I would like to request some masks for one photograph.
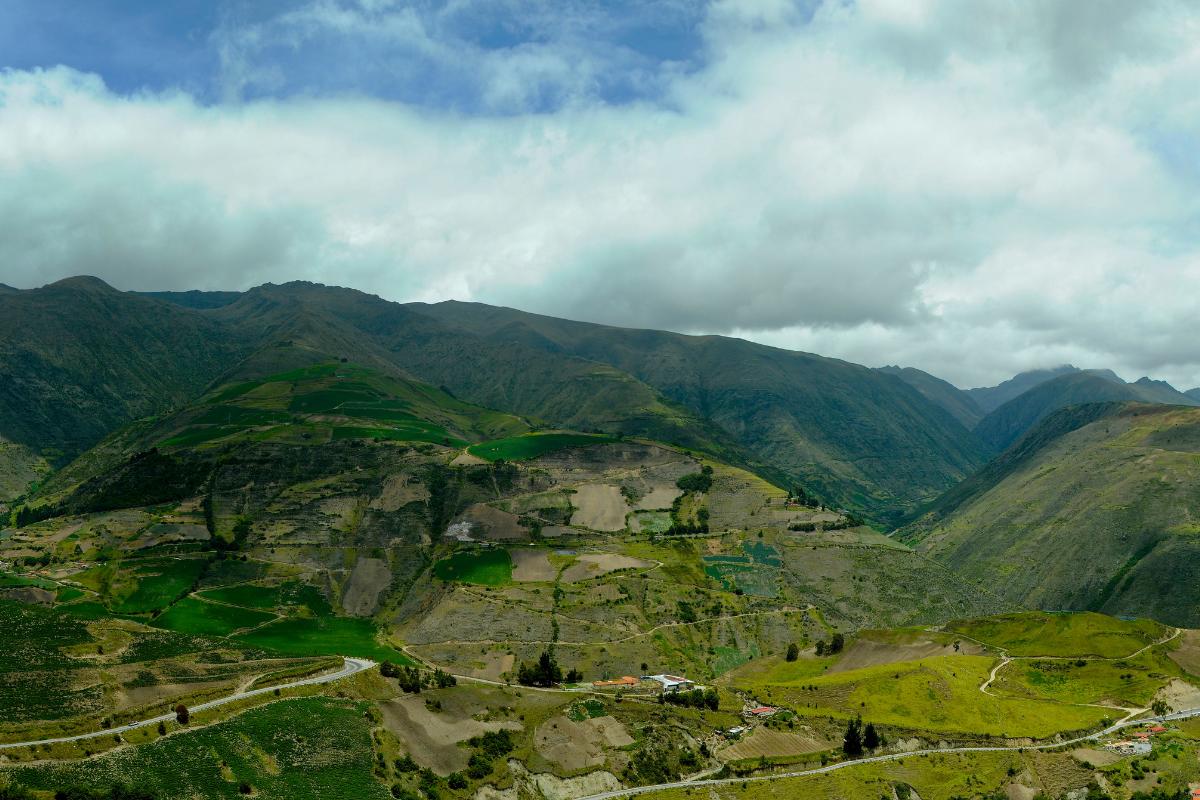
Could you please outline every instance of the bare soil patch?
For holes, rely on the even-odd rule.
[[[621,747],[634,742],[620,721],[610,716],[602,717],[575,722],[563,715],[550,718],[538,727],[535,733],[535,748],[539,754],[564,771],[570,772],[590,767],[602,766],[606,761],[605,749]]]
[[[576,510],[572,516],[571,524],[599,531],[618,531],[626,528],[626,516],[629,512],[629,508],[619,488],[609,484],[584,484],[577,487],[573,500]]]
[[[662,510],[669,509],[674,501],[682,492],[676,485],[654,485],[648,493],[641,498],[635,506],[634,510]]]
[[[549,551],[534,549],[514,549],[509,551],[513,564],[512,576],[514,581],[523,582],[542,582],[553,581],[557,575],[558,570],[549,562]]]
[[[868,639],[856,639],[846,650],[838,661],[829,668],[828,673],[843,672],[878,665],[917,660],[935,656],[956,655],[952,644],[946,644],[926,639],[907,642],[887,642]],[[976,643],[964,640],[960,644],[959,654],[968,655],[977,655],[983,652],[981,647]]]
[[[514,722],[482,722],[452,710],[433,712],[426,707],[423,696],[409,695],[380,703],[385,727],[394,734],[417,763],[443,776],[465,768],[469,753],[467,749],[458,747],[457,743],[486,732],[503,729],[520,730],[521,726]]]
[[[725,761],[734,761],[750,759],[792,756],[821,751],[829,748],[832,744],[812,735],[759,728],[741,740],[719,751],[719,756]]]
[[[492,540],[519,540],[528,538],[528,531],[519,525],[517,516],[485,504],[477,504],[468,508],[463,514],[459,521],[466,521],[472,523],[472,535],[476,538],[484,538]]]
[[[1082,763],[1090,764],[1097,767],[1104,767],[1122,759],[1121,754],[1106,750],[1100,750],[1092,748],[1079,748],[1072,751],[1071,754],[1074,758]]]
[[[590,553],[578,556],[577,561],[563,572],[562,581],[568,583],[573,583],[601,576],[617,570],[626,569],[638,569],[653,566],[653,562],[613,553]]]
[[[354,616],[370,616],[378,609],[381,596],[391,584],[393,576],[390,568],[385,560],[376,558],[360,557],[357,561],[343,591],[342,605],[346,612]]]
[[[1200,675],[1200,631],[1189,630],[1180,635],[1180,645],[1169,653],[1169,657],[1187,672],[1193,675]]]
[[[394,512],[411,502],[422,502],[428,500],[429,495],[427,487],[411,476],[403,473],[390,476],[385,483],[379,495],[370,504],[371,508],[388,512]]]
[[[489,463],[484,459],[475,456],[464,450],[450,462],[452,466],[470,466],[481,465]]]
[[[1174,710],[1193,708],[1200,706],[1200,689],[1192,684],[1176,678],[1169,683],[1158,692],[1157,698],[1165,701]]]

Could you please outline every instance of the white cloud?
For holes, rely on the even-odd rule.
[[[1148,372],[1186,386],[1200,384],[1192,302],[1200,285],[1196,141],[1200,131],[1200,17],[1181,4],[1098,4],[1082,17],[1076,3],[955,2],[826,4],[809,15],[790,3],[716,4],[703,26],[709,61],[694,74],[666,74],[662,103],[569,103],[553,113],[471,117],[371,99],[305,98],[203,106],[184,94],[116,96],[95,79],[65,69],[0,76],[0,281],[28,287],[69,274],[90,273],[135,288],[236,288],[297,277],[349,285],[396,299],[477,299],[595,321],[703,332],[730,332],[871,364],[911,363],[965,385],[995,382],[1017,369],[1061,362],[1113,367],[1129,378]],[[510,110],[541,85],[568,86],[573,64],[564,52],[513,50],[480,78],[483,93]],[[317,4],[305,19],[269,31],[339,26],[356,36],[361,20],[385,14],[394,41],[403,35],[403,7]],[[256,58],[238,62],[233,48],[226,61],[233,88],[272,79]],[[258,53],[260,30],[247,32],[243,53]],[[439,40],[411,26],[433,48]]]

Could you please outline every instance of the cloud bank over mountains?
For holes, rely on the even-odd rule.
[[[1129,379],[1148,373],[1187,387],[1200,384],[1194,299],[1200,286],[1200,13],[1183,3],[837,2],[798,5],[780,0],[656,8],[662,20],[690,31],[677,52],[650,53],[634,32],[579,5],[561,20],[521,16],[522,26],[465,39],[446,11],[497,4],[461,3],[418,14],[412,4],[319,0],[246,21],[227,14],[206,40],[219,56],[211,93],[179,87],[113,88],[102,75],[63,64],[0,72],[0,282],[28,288],[71,274],[95,274],[123,289],[236,288],[297,278],[346,285],[398,300],[474,299],[604,323],[734,335],[876,365],[899,362],[927,369],[965,386],[994,382],[1019,369],[1065,362],[1112,367]],[[609,36],[591,39],[587,31],[607,23]]]

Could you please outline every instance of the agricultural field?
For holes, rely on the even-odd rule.
[[[752,692],[766,702],[785,705],[800,715],[848,719],[859,715],[876,723],[912,731],[927,731],[950,735],[1043,738],[1061,732],[1090,729],[1114,714],[1109,710],[1051,702],[995,696],[979,691],[997,660],[987,656],[941,656],[812,677],[800,677],[783,683],[731,682],[733,686]]]
[[[85,761],[10,768],[6,772],[14,783],[33,789],[52,790],[73,785],[107,792],[115,784],[129,785],[130,780],[161,797],[243,798],[243,783],[256,795],[275,798],[346,797],[383,800],[392,796],[373,773],[371,725],[364,717],[366,706],[359,702],[321,698],[304,698],[270,704],[206,728],[182,732],[145,745],[121,749]]]
[[[185,597],[155,619],[152,625],[182,633],[221,637],[229,636],[237,631],[262,625],[276,618],[273,614],[265,612]]]
[[[494,440],[473,445],[467,449],[470,454],[488,461],[521,461],[535,459],[546,454],[569,448],[583,447],[619,441],[614,437],[601,435],[570,433],[531,433],[525,435]]]
[[[499,548],[474,551],[460,551],[436,563],[433,568],[433,574],[440,580],[495,586],[511,582],[512,578],[512,561],[507,551]]]
[[[981,619],[956,622],[947,625],[947,631],[972,638],[988,646],[1003,650],[1013,656],[1050,656],[1065,657],[1096,656],[1106,658],[1117,658],[1129,655],[1170,635],[1170,630],[1161,624],[1148,620],[1123,620],[1099,614],[1083,612],[1048,613],[1044,612],[1025,612]]]
[[[233,640],[246,647],[256,648],[279,655],[298,657],[332,655],[356,656],[380,661],[389,660],[398,663],[408,663],[408,658],[396,649],[380,642],[380,628],[374,620],[342,617],[318,617],[314,618],[291,618],[283,619],[235,636]]]

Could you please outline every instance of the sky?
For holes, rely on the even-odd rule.
[[[964,387],[994,384],[1021,370],[1065,363],[1169,380],[1181,389],[1200,385],[1200,91],[1200,6],[1183,2],[1076,0],[604,0],[176,0],[5,0],[0,16],[0,282],[27,289],[71,275],[94,274],[120,289],[236,289],[300,279],[353,287],[397,301],[473,300],[608,324],[730,335],[864,363],[915,365]]]

